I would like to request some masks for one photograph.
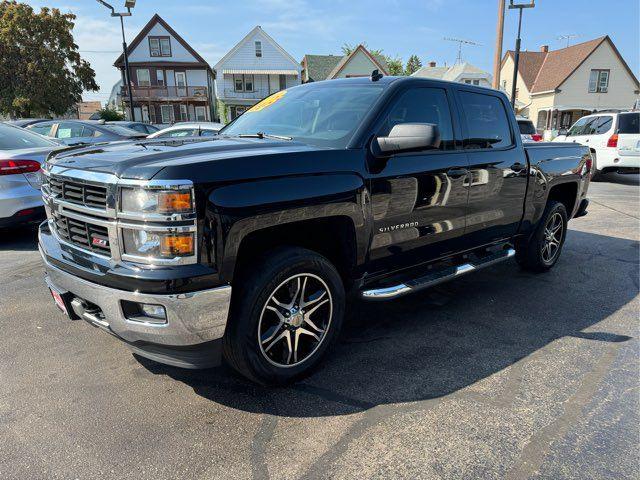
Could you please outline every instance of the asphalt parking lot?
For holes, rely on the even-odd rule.
[[[289,389],[264,389],[247,383],[224,367],[203,371],[183,371],[134,357],[120,342],[83,322],[70,322],[59,313],[43,283],[40,259],[31,230],[0,231],[0,478],[30,479],[53,478],[260,478],[508,478],[636,478],[640,470],[639,261],[640,189],[637,177],[611,175],[590,187],[591,206],[586,217],[572,221],[562,258],[554,270],[546,275],[525,274],[511,261],[417,295],[386,304],[358,304],[337,348],[316,375]]]

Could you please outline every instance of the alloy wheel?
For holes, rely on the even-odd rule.
[[[286,368],[299,365],[311,357],[318,349],[324,340],[330,327],[333,311],[333,300],[327,284],[318,276],[310,273],[292,275],[274,289],[263,307],[258,325],[258,342],[262,355],[273,365]]]
[[[556,212],[550,217],[545,226],[543,242],[541,253],[543,261],[548,264],[552,263],[560,251],[560,247],[564,231],[564,224],[562,216],[560,213]]]

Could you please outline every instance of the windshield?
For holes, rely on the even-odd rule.
[[[618,134],[640,134],[640,113],[628,113],[619,115],[618,120]]]
[[[46,147],[53,147],[57,145],[37,134],[28,131],[21,128],[0,124],[0,150],[11,150],[35,148]]]
[[[287,137],[313,145],[336,148],[344,148],[364,117],[383,91],[384,86],[372,84],[352,84],[346,85],[304,86],[281,91],[266,98],[248,110],[220,132],[223,136],[250,135],[259,133]]]
[[[129,137],[130,136],[145,136],[145,134],[129,128],[117,125],[109,124],[105,124],[100,126],[100,127],[105,129],[117,135]]]
[[[522,134],[529,135],[533,135],[537,133],[532,121],[528,120],[518,120],[518,124],[520,133]]]

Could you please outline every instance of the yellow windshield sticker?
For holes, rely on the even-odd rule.
[[[282,98],[287,92],[287,90],[282,90],[266,98],[249,109],[248,108],[247,112],[254,112],[259,111],[270,106]]]

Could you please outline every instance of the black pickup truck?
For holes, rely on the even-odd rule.
[[[56,154],[45,164],[43,194],[49,219],[39,227],[39,245],[46,269],[46,281],[58,306],[73,319],[83,319],[125,341],[136,353],[163,363],[192,368],[211,366],[224,359],[238,372],[262,384],[283,384],[299,378],[316,366],[335,340],[343,322],[346,301],[353,293],[361,301],[387,301],[513,257],[526,269],[540,273],[557,263],[571,218],[585,214],[592,163],[588,148],[574,144],[534,144],[523,146],[515,117],[504,94],[492,89],[426,79],[373,76],[369,78],[355,78],[307,84],[282,91],[263,100],[211,138],[174,141],[149,140],[72,149]]]

